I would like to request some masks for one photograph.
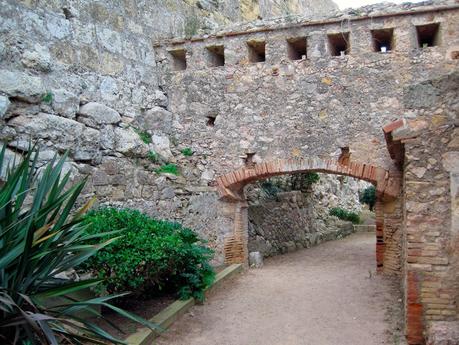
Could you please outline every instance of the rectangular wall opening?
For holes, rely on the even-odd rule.
[[[186,70],[187,66],[186,55],[186,50],[184,49],[177,49],[175,50],[170,50],[169,53],[172,59],[172,63],[174,71]]]
[[[252,63],[263,62],[266,60],[265,50],[266,46],[266,42],[258,40],[250,41],[247,42],[248,52],[249,61]]]
[[[439,31],[439,23],[432,23],[430,24],[416,26],[417,35],[418,41],[418,45],[421,49],[422,48],[430,47],[439,45],[439,39],[438,35]]]
[[[393,50],[394,43],[393,38],[393,29],[391,28],[389,29],[383,29],[373,30],[371,31],[373,43],[373,48],[375,52],[380,52],[384,53]]]
[[[349,32],[341,32],[343,33],[329,34],[328,35],[329,51],[332,56],[338,56],[345,55],[349,54],[350,51]]]
[[[211,67],[225,66],[224,46],[223,45],[219,45],[217,46],[210,46],[206,47],[207,51],[208,66]]]
[[[307,38],[305,37],[298,37],[296,38],[291,38],[287,39],[287,47],[288,57],[292,60],[300,60],[304,58],[307,58]]]

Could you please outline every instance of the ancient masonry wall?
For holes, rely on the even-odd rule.
[[[201,233],[216,250],[216,262],[222,262],[225,238],[231,239],[234,253],[246,258],[248,206],[245,200],[221,201],[214,184],[217,177],[244,167],[248,175],[263,167],[275,174],[277,168],[305,164],[304,171],[331,171],[355,177],[388,171],[392,181],[403,173],[404,190],[398,199],[388,192],[377,209],[379,255],[383,255],[385,269],[398,271],[402,262],[405,291],[407,331],[410,344],[422,344],[426,326],[435,321],[451,321],[458,318],[458,245],[457,192],[458,188],[457,101],[457,76],[459,57],[459,25],[457,4],[451,0],[448,5],[411,7],[399,14],[377,13],[304,22],[252,27],[243,32],[230,31],[186,40],[168,40],[153,45],[153,39],[174,33],[176,16],[126,0],[121,4],[83,1],[66,6],[54,1],[1,1],[0,8],[0,142],[8,142],[8,157],[12,158],[27,149],[29,140],[37,141],[41,151],[40,165],[70,149],[70,159],[66,166],[74,179],[90,176],[83,197],[97,196],[99,203],[134,207],[158,217],[179,220]],[[389,156],[382,127],[399,119],[408,126],[397,127],[390,133],[406,151]],[[166,162],[178,165],[180,175],[158,174],[154,171]],[[334,163],[345,152],[352,165],[347,170]],[[192,150],[192,156],[181,154],[186,147]],[[405,157],[403,166],[392,159]],[[390,53],[381,53],[382,46]]]
[[[179,152],[186,146],[173,140],[170,130],[156,131],[156,118],[172,119],[173,115],[167,110],[168,98],[159,85],[152,40],[183,33],[193,11],[180,0],[142,3],[136,1],[110,2],[2,1],[0,3],[0,143],[8,143],[7,156],[12,159],[28,148],[30,140],[36,142],[41,150],[39,165],[43,165],[56,154],[61,155],[66,150],[71,151],[65,169],[72,173],[72,181],[90,175],[84,194],[85,199],[95,195],[100,204],[134,207],[158,217],[181,221],[200,232],[217,250],[217,261],[221,262],[221,249],[225,224],[216,208],[208,208],[208,204],[215,204],[217,197],[207,186],[207,180],[201,184],[200,177],[207,163],[206,157],[200,153],[188,158]],[[155,174],[154,170],[165,161],[174,162],[180,166],[180,176]],[[150,144],[142,142],[139,133],[149,131],[153,136]],[[155,152],[162,162],[153,162],[148,158],[150,152]],[[209,221],[221,224],[221,228],[209,227]],[[233,17],[229,16],[220,22],[227,22]]]
[[[305,190],[296,190],[286,186],[273,196],[266,196],[259,185],[249,185],[245,191],[248,201],[248,217],[249,221],[248,232],[248,252],[259,251],[265,256],[280,254],[302,248],[307,248],[325,241],[341,238],[348,235],[354,231],[352,223],[339,221],[336,217],[329,215],[329,210],[334,207],[338,207],[359,213],[362,209],[362,204],[359,203],[359,192],[371,184],[347,177],[338,177],[334,175],[320,174],[320,180],[313,184]]]
[[[429,324],[433,330],[436,321],[450,321],[452,327],[458,327],[452,321],[457,320],[459,313],[459,261],[458,188],[459,154],[458,116],[459,112],[459,73],[454,74],[415,86],[409,90],[423,100],[422,104],[408,104],[409,108],[416,114],[416,119],[411,124],[411,130],[405,129],[394,135],[405,144],[405,165],[404,178],[405,202],[403,210],[406,229],[405,258],[406,309],[408,324],[407,332],[408,340],[413,343],[422,342],[422,331]]]

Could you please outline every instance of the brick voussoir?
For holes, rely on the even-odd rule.
[[[218,190],[220,196],[229,196],[233,197],[239,193],[235,191],[247,184],[261,179],[284,174],[296,173],[312,171],[349,176],[365,180],[376,183],[378,193],[386,195],[390,197],[395,197],[399,194],[401,180],[399,176],[393,177],[385,169],[371,165],[355,162],[350,162],[348,166],[343,166],[336,161],[330,159],[308,158],[306,159],[279,159],[258,164],[250,168],[244,167],[219,177],[216,179]]]

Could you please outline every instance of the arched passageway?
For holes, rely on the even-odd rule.
[[[400,175],[372,165],[350,162],[344,162],[312,158],[310,159],[298,159],[276,160],[245,167],[220,177],[217,180],[219,194],[223,200],[232,204],[234,211],[234,216],[233,220],[234,228],[233,234],[226,239],[224,250],[226,263],[247,263],[248,255],[248,206],[244,196],[243,190],[246,185],[255,181],[279,175],[314,172],[326,173],[353,177],[373,183],[376,187],[377,192],[376,213],[376,264],[378,271],[398,274],[400,270],[401,235],[400,228],[402,221],[401,217],[400,190]]]

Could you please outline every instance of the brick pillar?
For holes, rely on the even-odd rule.
[[[377,272],[379,273],[383,271],[384,257],[385,248],[384,237],[384,220],[383,203],[380,197],[378,195],[375,206],[376,228],[376,260]]]
[[[383,236],[384,247],[383,270],[385,274],[392,274],[401,275],[402,238],[403,217],[402,212],[402,196],[394,200],[384,200],[382,205],[384,218],[383,223],[384,227]]]
[[[248,205],[246,201],[241,201],[234,204],[234,231],[232,235],[228,237],[225,241],[224,247],[225,263],[229,264],[238,263],[248,264]]]
[[[420,281],[419,272],[407,271],[406,276],[406,316],[406,338],[409,345],[423,345],[424,341],[423,332],[424,328],[423,315],[423,307],[420,298]]]

